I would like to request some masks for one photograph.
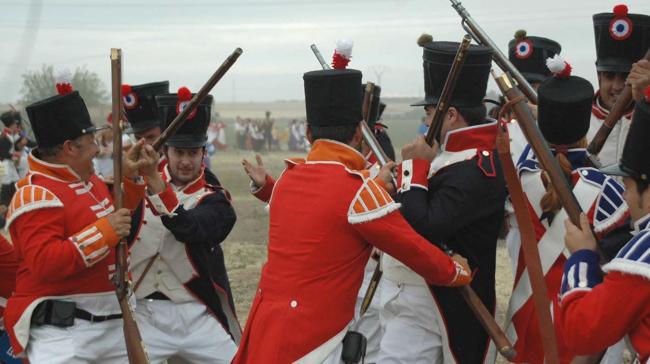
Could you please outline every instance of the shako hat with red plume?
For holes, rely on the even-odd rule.
[[[67,140],[73,140],[83,135],[88,134],[107,127],[97,127],[93,125],[88,111],[84,101],[78,91],[74,91],[72,87],[69,83],[57,83],[56,86],[57,95],[48,98],[32,104],[26,107],[26,111],[35,135],[36,141],[39,148],[47,148],[56,146],[61,144]]]
[[[609,13],[602,13],[593,15],[593,19],[597,56],[596,66],[598,71],[628,73],[633,63],[641,59],[650,45],[650,16],[639,14],[630,14],[627,5],[620,4],[614,7],[613,12]]]
[[[169,81],[161,81],[135,85],[124,84],[121,89],[123,102],[125,111],[130,127],[126,132],[129,133],[140,133],[156,127],[162,127],[158,113],[155,99],[156,95],[169,94]]]
[[[178,131],[168,139],[166,145],[181,148],[197,148],[205,146],[207,139],[207,131],[211,117],[211,108],[213,101],[213,97],[208,94],[192,113]],[[178,89],[177,93],[173,94],[157,95],[155,98],[158,109],[158,113],[165,128],[169,126],[176,116],[182,112],[194,95],[188,88],[183,86]]]
[[[538,125],[545,138],[549,143],[559,145],[568,145],[578,141],[585,136],[589,128],[594,90],[590,82],[580,77],[571,75],[572,68],[570,64],[563,59],[558,54],[547,60],[547,66],[554,76],[541,83],[538,89]]]

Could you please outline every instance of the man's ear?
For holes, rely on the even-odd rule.
[[[75,142],[72,140],[66,140],[62,145],[62,154],[65,156],[74,156],[76,155],[76,151],[75,146],[76,148]]]
[[[455,107],[451,106],[450,106],[447,111],[447,116],[450,120],[452,124],[456,122],[459,116],[458,110]]]
[[[314,140],[313,139],[313,133],[310,126],[307,126],[306,135],[307,138],[310,144],[313,144]]]

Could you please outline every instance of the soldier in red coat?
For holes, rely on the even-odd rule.
[[[453,259],[415,233],[399,213],[399,204],[395,203],[378,180],[370,179],[364,170],[365,160],[359,151],[362,139],[359,124],[361,118],[361,72],[354,70],[311,71],[304,75],[308,134],[313,147],[305,159],[287,159],[287,167],[271,191],[268,260],[264,267],[240,346],[233,363],[237,364],[334,363],[342,363],[343,340],[354,317],[354,306],[373,245],[405,262],[432,284],[459,286],[470,282],[465,259],[458,257]]]
[[[116,211],[108,187],[95,175],[92,160],[99,152],[93,135],[97,128],[93,126],[84,102],[80,95],[68,85],[58,85],[59,94],[26,107],[39,146],[29,155],[29,171],[26,177],[19,181],[7,215],[7,226],[13,242],[18,265],[15,292],[8,301],[5,313],[5,322],[15,354],[27,357],[31,363],[123,363],[127,361],[120,309],[111,279],[115,271],[115,245],[129,233],[131,220],[129,208],[135,207],[144,196],[145,183],[138,169],[154,166],[158,159],[152,148],[140,141],[127,153],[124,164],[124,208]]]
[[[647,157],[650,153],[650,104],[646,101],[637,101],[633,119],[620,163],[602,169],[605,173],[622,176],[626,189],[624,196],[633,222],[633,238],[620,250],[615,258],[600,268],[596,242],[589,225],[587,215],[581,215],[581,227],[577,227],[567,220],[565,242],[572,254],[565,263],[561,291],[561,309],[558,321],[562,326],[563,338],[567,346],[576,353],[582,355],[597,353],[620,340],[627,335],[642,363],[647,363],[650,358],[650,273],[650,162]]]

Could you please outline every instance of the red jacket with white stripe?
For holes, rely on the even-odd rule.
[[[16,355],[22,353],[28,344],[31,315],[37,304],[46,299],[66,299],[76,297],[91,297],[95,294],[114,292],[114,286],[110,279],[115,267],[115,250],[111,248],[119,240],[106,216],[114,211],[112,198],[106,185],[95,175],[85,182],[68,166],[44,162],[31,154],[29,158],[29,174],[16,184],[18,189],[11,202],[7,216],[7,226],[12,238],[18,263],[15,293],[8,301],[5,313],[5,323]],[[145,184],[136,184],[124,178],[124,208],[134,208],[144,195]]]
[[[362,155],[347,145],[327,140],[320,140],[315,142],[306,160],[287,160],[287,168],[275,184],[270,201],[270,222],[268,256],[237,355],[233,360],[234,364],[248,364],[320,363],[336,348],[353,317],[356,299],[373,245],[406,263],[433,284],[449,284],[456,275],[455,265],[449,257],[414,232],[399,213],[399,207],[383,188],[361,171],[365,163]]]
[[[639,355],[641,363],[650,363],[650,213],[635,223],[634,236],[619,252],[613,260],[600,269],[598,253],[590,250],[580,250],[573,253],[565,264],[561,290],[561,308],[558,319],[563,331],[565,342],[578,354],[584,355],[601,352],[627,335],[633,347]],[[607,273],[603,278],[602,272]]]

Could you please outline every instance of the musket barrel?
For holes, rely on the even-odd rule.
[[[525,78],[513,64],[509,61],[508,57],[501,52],[500,49],[480,26],[471,16],[461,3],[457,0],[450,0],[453,7],[461,17],[463,19],[462,23],[464,28],[471,30],[469,34],[474,38],[476,42],[493,49],[493,59],[498,66],[505,72],[509,72],[517,82],[520,89],[533,104],[537,104],[537,93],[530,83]]]
[[[154,142],[152,146],[155,150],[159,150],[170,137],[176,133],[187,119],[192,112],[197,108],[200,103],[208,94],[227,72],[237,60],[244,51],[238,47],[233,52],[220,66],[213,74],[210,78],[191,99],[188,104],[176,117]]]

